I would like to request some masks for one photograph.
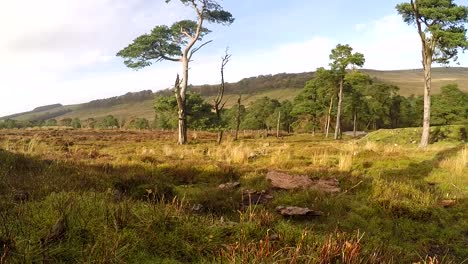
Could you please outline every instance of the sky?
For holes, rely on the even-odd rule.
[[[173,84],[176,74],[181,72],[181,64],[176,62],[161,62],[139,71],[126,68],[121,58],[114,56],[117,52],[128,45],[137,37],[148,32],[157,25],[171,24],[179,20],[195,18],[193,10],[173,0],[168,4],[161,0],[0,0],[0,116],[31,110],[38,106],[58,103],[75,104],[148,89],[155,91],[167,88]],[[309,0],[220,0],[222,6],[233,14],[236,20],[231,26],[205,25],[213,32],[204,38],[213,42],[198,52],[190,66],[189,84],[214,84],[220,81],[219,68],[226,46],[233,57],[225,69],[226,81],[235,82],[247,77],[268,74],[306,72],[328,66],[330,51],[338,44],[350,44],[356,51],[365,54],[367,69],[388,70],[421,68],[420,41],[414,27],[406,25],[395,11],[395,6],[403,0],[331,0],[327,1]],[[468,55],[462,55],[457,62],[462,66],[468,66]],[[458,0],[457,4],[468,5],[468,0]]]

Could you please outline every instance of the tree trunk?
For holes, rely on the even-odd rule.
[[[355,109],[354,113],[353,126],[353,137],[355,138],[357,134],[357,112]]]
[[[240,121],[241,110],[241,95],[239,95],[239,97],[237,101],[237,107],[236,122],[236,126],[235,139],[237,142],[238,138],[239,131],[241,120]],[[245,129],[244,131],[244,136],[245,134]]]
[[[429,142],[430,130],[430,119],[431,97],[431,75],[432,55],[430,59],[428,56],[422,56],[426,58],[424,58],[424,75],[425,83],[424,92],[424,105],[423,124],[423,128],[421,140],[420,147],[424,148],[428,146]]]
[[[329,136],[329,132],[331,123],[331,114],[334,102],[334,98],[332,95],[330,102],[330,104],[327,118],[326,131],[326,138],[330,137]]]
[[[334,138],[335,140],[340,139],[341,139],[341,114],[343,98],[343,92],[344,80],[343,76],[340,80],[338,99],[337,115],[336,120],[336,126]]]
[[[180,105],[178,105],[178,119],[179,117],[178,124],[178,145],[182,145],[187,143],[187,124],[186,101],[186,94],[188,83],[188,65],[189,63],[188,58],[188,54],[184,54],[182,61],[183,67],[183,77],[179,93],[180,93]]]
[[[281,111],[279,111],[278,115],[277,126],[276,137],[279,138],[280,136],[280,129],[281,115]]]
[[[224,132],[221,128],[221,131],[220,129],[218,133],[217,144],[219,145],[221,144],[223,137]]]

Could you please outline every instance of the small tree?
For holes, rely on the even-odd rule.
[[[71,126],[76,129],[80,128],[82,127],[80,119],[76,118],[74,118],[71,123]]]
[[[107,115],[102,121],[101,119],[100,126],[102,128],[109,128],[113,129],[114,128],[118,128],[119,126],[118,120],[112,115]]]
[[[137,118],[130,121],[129,127],[133,129],[139,129],[137,130],[148,129],[150,127],[149,122],[147,119],[143,118]]]
[[[353,49],[348,45],[344,45],[338,44],[336,48],[332,50],[332,51],[329,57],[331,61],[330,65],[333,72],[338,76],[339,82],[338,104],[337,109],[336,123],[335,134],[334,138],[337,139],[341,138],[341,118],[342,112],[343,94],[344,82],[348,67],[351,66],[363,66],[365,62],[364,54],[358,53],[353,53]]]
[[[179,131],[178,144],[187,144],[187,124],[186,95],[188,86],[189,70],[189,63],[196,52],[211,41],[206,42],[195,48],[194,45],[203,38],[210,31],[203,26],[205,21],[208,22],[229,25],[235,21],[232,14],[226,11],[218,4],[216,0],[179,0],[182,4],[192,7],[195,12],[197,17],[197,21],[187,20],[183,20],[175,23],[169,27],[164,25],[155,27],[150,34],[146,34],[139,37],[129,46],[117,53],[117,56],[124,57],[126,66],[136,69],[140,69],[151,65],[152,63],[166,60],[182,63],[182,79],[180,83],[175,85],[175,95],[178,102],[178,127]],[[172,0],[166,0],[167,3]]]
[[[48,119],[45,123],[46,126],[57,126],[57,120],[55,119]]]
[[[60,125],[62,126],[71,127],[72,121],[72,119],[70,118],[65,118],[60,120]]]
[[[457,56],[460,49],[464,50],[468,48],[468,44],[465,25],[468,21],[468,7],[456,5],[453,0],[411,0],[410,3],[403,3],[396,6],[398,12],[406,23],[410,25],[416,25],[417,29],[422,45],[422,61],[424,73],[424,99],[423,130],[421,140],[420,147],[427,147],[429,140],[430,127],[431,95],[431,69],[434,62],[443,64],[447,64],[452,60],[457,60]]]
[[[92,129],[94,128],[96,124],[96,120],[95,119],[90,117],[91,118],[87,118],[85,121],[85,126],[86,128],[90,128]]]

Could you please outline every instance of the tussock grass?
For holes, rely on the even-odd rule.
[[[447,169],[455,175],[453,176],[463,176],[464,172],[466,172],[466,171],[468,164],[468,146],[467,148],[466,146],[462,149],[453,157],[448,158],[443,160],[440,164],[441,168]],[[466,173],[465,176],[467,175]]]
[[[217,135],[198,131],[196,142],[185,146],[176,146],[173,133],[156,131],[28,130],[0,131],[0,146],[7,150],[0,150],[0,247],[0,256],[12,263],[51,262],[188,263],[408,263],[420,262],[461,263],[468,254],[464,233],[468,225],[463,219],[468,219],[468,180],[466,176],[467,148],[454,142],[440,142],[422,151],[413,144],[360,141],[332,142],[319,136],[295,135],[283,138],[247,139],[236,142],[228,139],[219,146],[215,143]],[[329,194],[314,190],[272,190],[264,175],[270,170],[278,170],[293,174],[307,175],[312,178],[337,178],[343,190],[337,194]],[[281,217],[275,210],[275,206],[301,206],[324,212],[319,218],[290,219]],[[253,191],[269,193],[274,198],[264,203],[246,203],[245,194]],[[218,188],[218,184],[239,181],[241,187],[225,190]],[[450,209],[440,206],[441,199],[453,199],[457,202]]]

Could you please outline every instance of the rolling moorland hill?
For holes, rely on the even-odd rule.
[[[112,115],[119,119],[130,120],[137,117],[143,117],[151,120],[154,116],[153,104],[155,95],[170,95],[171,91],[167,89],[154,93],[150,91],[143,91],[105,99],[95,100],[87,103],[74,105],[65,105],[58,104],[39,107],[30,112],[20,113],[0,118],[2,120],[9,118],[21,121],[32,120],[44,120],[52,118],[60,119],[77,117],[83,120],[89,118],[100,118],[108,115]],[[308,80],[313,79],[314,72],[289,74],[285,73],[273,75],[264,75],[243,79],[236,83],[227,83],[226,92],[227,107],[233,106],[239,93],[243,95],[243,104],[247,105],[255,100],[264,96],[280,100],[292,100],[300,91]],[[363,70],[377,81],[389,83],[399,87],[401,95],[406,96],[422,94],[423,79],[422,70],[416,69],[412,70],[381,71],[373,70]],[[438,93],[441,86],[457,82],[461,90],[468,92],[468,68],[456,67],[452,68],[433,68],[433,85],[434,93]],[[202,85],[198,86],[191,86],[190,90],[199,92],[210,102],[212,101],[217,89],[217,85]]]

